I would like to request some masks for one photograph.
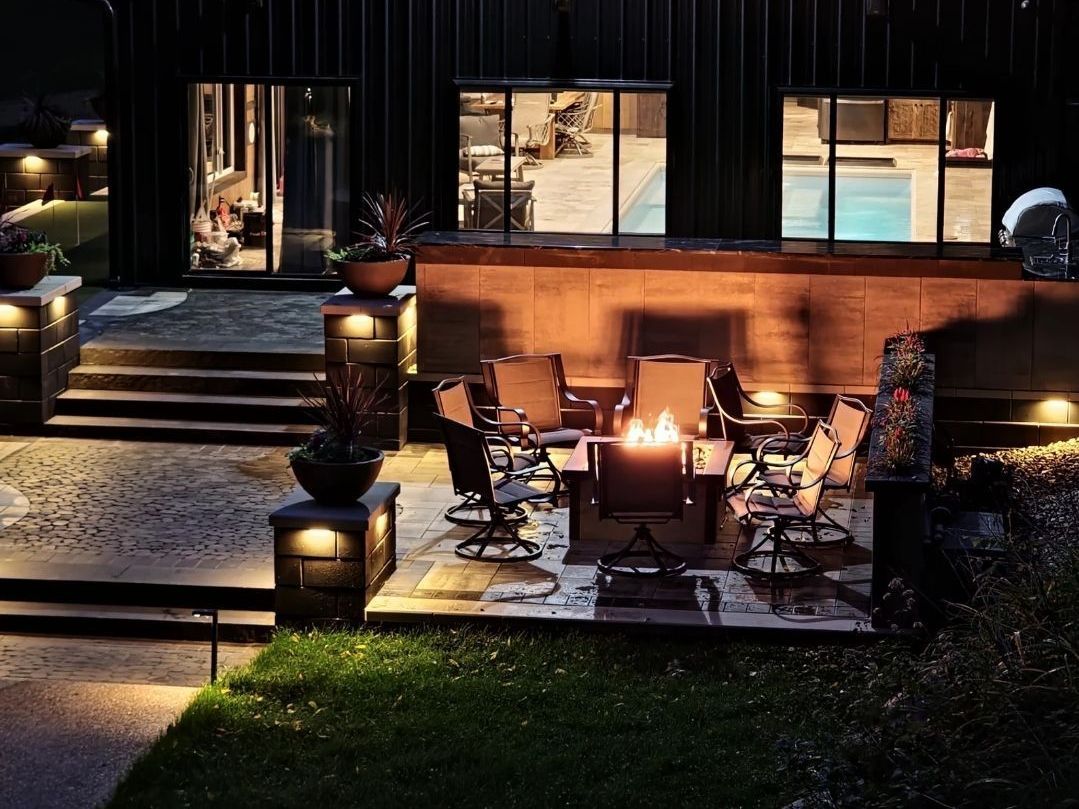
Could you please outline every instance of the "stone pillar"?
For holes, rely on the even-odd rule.
[[[47,276],[34,288],[23,291],[0,291],[0,424],[42,424],[54,415],[56,397],[67,387],[69,370],[79,363],[79,339],[78,310],[72,292],[82,284],[79,276]]]
[[[416,299],[414,286],[399,286],[389,296],[382,298],[360,298],[343,290],[322,305],[321,310],[324,317],[326,371],[345,365],[356,366],[362,371],[366,386],[380,388],[381,404],[367,428],[371,445],[384,449],[398,450],[407,443],[408,417],[407,377],[416,364]]]
[[[400,491],[399,483],[379,482],[353,507],[331,507],[318,505],[299,489],[268,519],[274,530],[275,604],[277,625],[301,625],[363,622],[366,604],[395,568],[396,544],[396,499]]]

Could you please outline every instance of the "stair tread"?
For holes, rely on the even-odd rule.
[[[163,620],[181,622],[204,623],[209,619],[194,616],[191,609],[182,608],[87,604],[68,604],[47,602],[9,601],[0,600],[0,615],[12,616],[73,617],[136,620]],[[219,622],[223,624],[261,626],[274,626],[274,612],[247,610],[223,610],[218,611]]]
[[[174,404],[241,405],[258,405],[305,408],[306,404],[301,397],[289,397],[258,395],[245,396],[214,394],[102,389],[79,389],[71,388],[60,394],[59,399],[75,399],[89,401],[129,401],[158,402]]]
[[[112,416],[55,415],[45,424],[53,426],[118,427],[201,431],[216,430],[249,433],[275,433],[305,435],[314,431],[315,425],[212,421],[140,418]]]
[[[271,379],[295,381],[313,381],[315,376],[313,371],[293,371],[193,368],[156,366],[112,365],[90,364],[78,365],[69,372],[71,376],[108,374],[131,376],[157,376],[219,378],[262,379]]]

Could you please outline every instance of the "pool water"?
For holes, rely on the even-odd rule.
[[[836,238],[844,240],[892,241],[912,241],[911,194],[912,180],[910,175],[900,173],[895,176],[876,174],[838,174],[836,180]],[[797,174],[786,172],[783,183],[782,232],[784,238],[828,238],[828,172]],[[620,213],[619,230],[623,233],[661,234],[665,232],[666,167],[661,167],[646,180],[640,192]]]

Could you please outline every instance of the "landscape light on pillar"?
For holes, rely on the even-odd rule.
[[[192,615],[196,617],[210,617],[212,621],[211,626],[211,654],[210,683],[214,684],[216,681],[218,664],[218,641],[219,615],[217,609],[200,609],[198,610],[193,610]]]

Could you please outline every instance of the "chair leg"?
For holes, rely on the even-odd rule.
[[[655,577],[677,575],[685,571],[687,566],[686,561],[676,554],[663,547],[654,537],[646,524],[641,524],[636,527],[633,538],[619,550],[599,557],[597,566],[601,572],[610,575],[637,577]],[[651,566],[643,567],[631,561],[639,559],[651,562]]]
[[[496,563],[510,563],[534,560],[542,554],[542,547],[540,543],[519,537],[517,525],[507,520],[507,512],[501,508],[493,508],[492,518],[488,525],[480,528],[468,538],[457,544],[454,551],[457,556],[473,561]],[[495,555],[485,555],[489,546],[497,546],[501,552]],[[505,533],[507,537],[496,537],[495,533],[500,530]],[[513,553],[519,548],[524,553]]]
[[[821,563],[807,554],[787,537],[786,531],[790,527],[787,521],[777,518],[762,539],[746,551],[735,555],[733,559],[733,567],[748,576],[767,578],[774,582],[802,577],[819,573],[822,569]],[[761,560],[765,565],[753,565],[754,560]],[[772,547],[764,550],[763,546],[770,541]]]

